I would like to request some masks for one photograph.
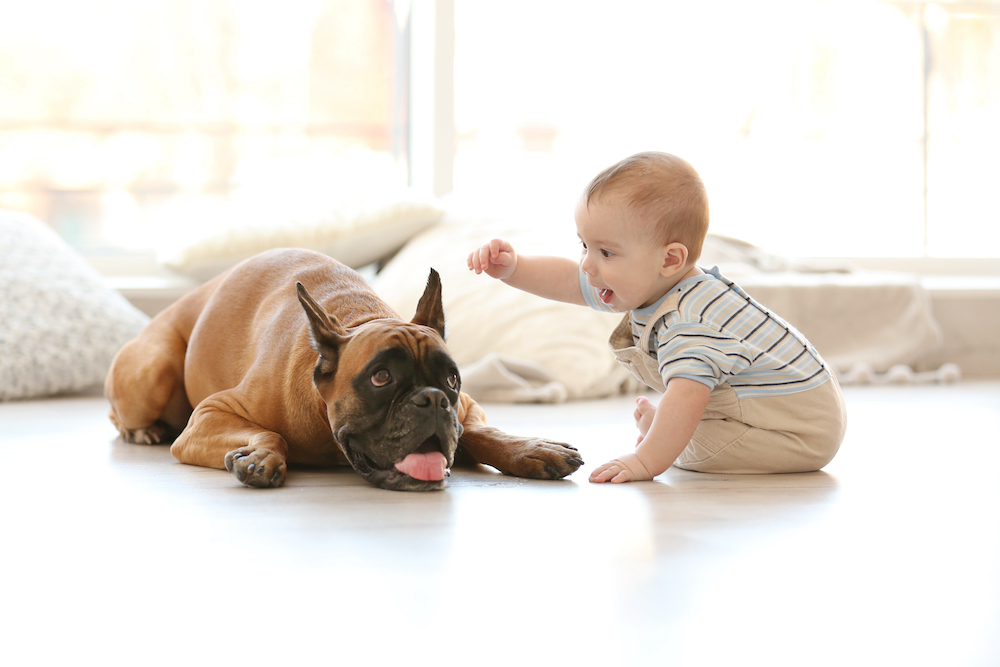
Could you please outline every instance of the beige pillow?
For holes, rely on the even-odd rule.
[[[519,214],[488,218],[449,206],[449,214],[439,225],[417,236],[374,278],[377,293],[405,317],[412,316],[430,266],[441,273],[449,348],[462,370],[463,387],[478,400],[504,402],[552,402],[608,396],[623,390],[649,391],[618,365],[606,342],[621,316],[539,298],[467,269],[468,252],[493,238],[505,238],[524,254],[553,254],[579,258],[571,210],[542,215],[527,208]],[[843,267],[817,265],[801,266],[742,241],[710,235],[698,264],[706,268],[718,265],[722,273],[800,330],[837,371],[844,373],[863,365],[881,374],[895,364],[911,364],[940,344],[940,330],[933,317],[928,296],[915,276],[846,271]]]
[[[633,376],[617,363],[606,342],[622,315],[603,313],[585,307],[551,301],[517,290],[485,275],[476,275],[467,269],[466,260],[469,251],[496,236],[511,241],[520,253],[575,255],[579,249],[570,211],[560,218],[504,219],[484,219],[474,216],[450,214],[440,224],[411,240],[375,278],[373,284],[379,295],[405,318],[412,316],[431,267],[441,274],[448,347],[462,371],[463,389],[478,400],[504,402],[550,402],[603,397],[638,388]]]
[[[158,260],[166,267],[180,274],[203,281],[260,252],[279,247],[300,247],[325,253],[352,267],[357,268],[390,257],[415,235],[439,220],[444,212],[434,200],[407,191],[361,194],[332,201],[317,197],[278,202],[245,196],[231,202],[199,205],[196,211],[176,211],[170,228],[170,235],[159,242]]]

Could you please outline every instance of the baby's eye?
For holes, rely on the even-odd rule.
[[[613,253],[610,251],[606,249],[601,249],[601,253],[603,257],[608,258],[612,257]]]

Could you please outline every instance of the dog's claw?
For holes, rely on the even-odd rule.
[[[173,441],[176,435],[165,423],[159,421],[145,428],[130,429],[119,426],[119,433],[124,441],[134,444],[151,445],[166,444]]]
[[[573,473],[584,463],[576,448],[568,444],[540,439],[531,439],[526,443],[530,448],[523,460],[527,467],[513,472],[518,476],[547,479],[561,479]]]
[[[260,488],[282,486],[286,473],[286,464],[275,454],[266,449],[233,450],[225,456],[225,467],[237,480],[247,486]]]

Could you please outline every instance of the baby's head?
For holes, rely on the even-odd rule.
[[[589,184],[583,195],[586,206],[598,202],[606,206],[622,207],[630,218],[629,232],[636,234],[633,240],[660,246],[675,243],[683,244],[688,250],[687,266],[692,266],[700,256],[709,225],[709,208],[706,190],[700,176],[688,162],[671,154],[658,152],[643,152],[628,157],[601,172]]]

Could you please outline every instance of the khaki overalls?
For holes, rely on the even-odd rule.
[[[729,383],[718,384],[713,390],[700,423],[691,441],[673,464],[680,468],[702,472],[744,474],[805,472],[818,470],[830,462],[838,450],[846,430],[846,410],[839,384],[832,372],[828,381],[813,389],[780,396],[739,399]],[[660,392],[666,390],[659,372],[657,359],[646,352],[655,323],[668,313],[677,309],[680,292],[664,300],[644,329],[637,346],[633,344],[633,337],[628,313],[611,335],[609,343],[619,362],[643,383]]]

